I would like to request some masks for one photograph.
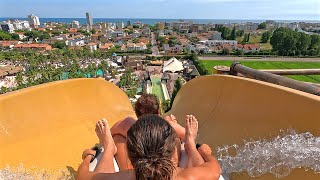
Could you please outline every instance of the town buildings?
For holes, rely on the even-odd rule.
[[[17,44],[13,46],[13,49],[22,50],[29,50],[44,51],[52,50],[52,47],[48,44],[36,44],[32,43],[34,44]]]
[[[15,19],[13,20],[8,20],[1,23],[0,24],[1,29],[4,31],[5,31],[9,33],[13,33],[17,30],[21,30],[30,29],[30,26],[28,21],[24,21]]]
[[[1,23],[1,29],[6,32],[11,33],[13,33],[15,29],[14,28],[13,24],[9,23]]]
[[[123,29],[125,27],[123,22],[117,22],[116,25],[116,29]]]
[[[38,28],[40,25],[40,21],[38,17],[33,14],[32,14],[28,16],[28,21],[29,23],[32,28]]]

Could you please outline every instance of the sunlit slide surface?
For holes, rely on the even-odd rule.
[[[117,121],[124,118],[129,115],[135,117],[135,114],[129,101],[125,93],[116,86],[101,79],[80,79],[72,80],[62,81],[34,87],[0,96],[0,170],[0,179],[5,178],[10,174],[11,176],[18,175],[14,179],[18,179],[19,175],[25,177],[27,173],[26,168],[38,177],[42,176],[54,179],[61,177],[72,175],[81,162],[81,157],[82,151],[95,145],[98,141],[95,132],[95,123],[102,118],[107,118],[111,126]],[[8,167],[13,171],[17,171],[21,173],[9,173]]]
[[[200,125],[198,142],[203,143],[208,143],[213,149],[222,166],[224,172],[232,179],[297,179],[320,179],[320,163],[320,101],[319,97],[298,91],[258,81],[236,77],[215,75],[200,77],[188,82],[180,91],[174,100],[173,109],[169,112],[175,115],[180,123],[184,126],[184,115],[193,114],[198,118]],[[116,86],[101,79],[79,79],[56,82],[30,88],[0,96],[0,178],[35,176],[48,178],[63,177],[71,177],[81,162],[81,154],[84,149],[92,146],[98,141],[95,135],[94,126],[97,120],[104,117],[108,119],[111,125],[127,116],[135,116],[131,105],[126,95]]]

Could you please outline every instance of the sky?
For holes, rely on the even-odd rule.
[[[236,19],[265,20],[269,19],[276,20],[320,20],[320,0],[0,0],[0,17],[25,17],[32,13],[42,18],[48,17],[52,18],[56,17],[59,18],[68,17],[72,18],[81,17],[85,17],[85,12],[90,12],[94,18],[153,18],[176,19]]]

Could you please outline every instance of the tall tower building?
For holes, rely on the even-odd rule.
[[[93,24],[93,19],[91,15],[87,12],[86,14],[87,24],[87,25],[92,26]]]
[[[38,17],[32,14],[28,16],[29,25],[33,28],[38,28],[40,26],[40,22]]]
[[[131,21],[129,19],[127,22],[127,26],[131,26]]]

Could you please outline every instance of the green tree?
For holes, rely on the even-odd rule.
[[[308,55],[313,56],[320,55],[320,35],[314,34],[310,36],[311,40],[311,42],[309,48]]]
[[[89,37],[91,34],[88,32],[84,32],[86,33],[82,33],[87,37]]]
[[[230,39],[231,33],[231,32],[230,28],[224,27],[222,27],[222,32],[221,30],[222,36],[222,38],[225,39]]]
[[[260,23],[258,26],[258,29],[266,29],[267,23],[266,22],[262,22],[264,23]]]
[[[10,40],[12,38],[10,34],[1,30],[0,31],[0,40]]]
[[[11,35],[13,40],[19,40],[20,38],[18,34],[13,33],[12,35]]]
[[[49,39],[52,37],[47,33],[42,33],[39,37],[40,40]]]
[[[248,33],[249,34],[244,34],[244,36],[242,40],[241,44],[246,44],[249,40],[249,38],[250,34]]]
[[[52,46],[54,48],[63,49],[67,47],[68,46],[64,43],[66,42],[60,41],[55,41]]]
[[[94,29],[92,29],[91,32],[92,34],[96,34],[96,30]]]
[[[311,43],[311,37],[308,35],[304,33],[298,33],[298,38],[296,46],[297,50],[296,55],[306,55],[307,53],[307,49],[310,47]]]
[[[167,39],[163,36],[159,36],[155,39],[158,41],[162,44],[164,44],[166,40]]]
[[[235,26],[234,26],[231,32],[230,39],[231,40],[235,40],[237,35],[236,34],[236,30]]]
[[[181,88],[182,87],[182,83],[180,78],[179,78],[175,81],[173,93],[172,94],[170,103],[170,107],[172,107],[173,102],[177,94]]]
[[[171,109],[170,104],[171,106],[171,101],[169,100],[164,100],[166,101],[162,102],[162,109],[165,114],[167,112]]]
[[[273,34],[269,31],[267,31],[263,33],[261,37],[261,43],[267,43],[271,37],[272,35]]]
[[[39,38],[41,34],[40,33],[39,31],[33,31],[35,30],[31,31],[25,32],[25,34],[23,34],[29,38],[34,38],[32,39]]]
[[[55,30],[51,32],[54,36],[57,36],[61,34],[61,31],[59,31]]]
[[[240,30],[236,31],[236,36],[238,37],[242,37],[243,36],[245,31],[243,30]]]
[[[285,28],[281,27],[274,31],[274,32],[270,40],[270,44],[272,45],[274,51],[278,52],[279,55],[292,55],[296,54],[298,38],[299,38],[299,34],[296,32],[288,28]]]
[[[185,55],[184,59],[188,59],[191,60],[196,67],[200,74],[201,75],[208,75],[208,70],[204,67],[203,63],[200,62],[196,54],[194,53],[191,54],[186,56]]]

